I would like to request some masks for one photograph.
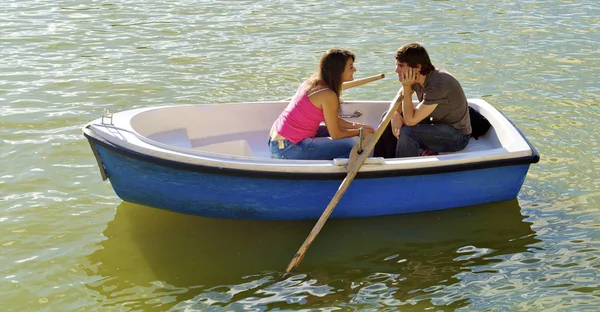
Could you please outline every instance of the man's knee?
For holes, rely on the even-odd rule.
[[[400,137],[404,136],[407,137],[411,135],[415,132],[415,126],[411,126],[403,125],[400,132]]]

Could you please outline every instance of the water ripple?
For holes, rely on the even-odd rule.
[[[596,168],[600,162],[600,150],[594,125],[600,118],[600,88],[596,77],[600,68],[599,7],[595,1],[506,1],[480,2],[418,1],[407,7],[395,2],[339,1],[235,1],[235,5],[225,1],[83,1],[9,0],[0,12],[0,48],[5,61],[0,64],[0,156],[4,162],[0,179],[1,232],[2,301],[19,310],[232,310],[430,310],[597,310],[599,258],[600,182]],[[517,201],[489,207],[371,220],[349,220],[329,223],[303,264],[302,272],[281,283],[277,277],[312,223],[272,224],[241,223],[176,216],[120,203],[109,184],[101,182],[96,164],[79,128],[108,107],[115,111],[152,105],[274,100],[290,97],[301,80],[313,71],[320,53],[333,46],[349,48],[357,54],[358,77],[386,73],[389,79],[347,91],[344,98],[391,100],[398,86],[394,78],[393,53],[402,42],[423,41],[435,62],[457,75],[469,97],[482,97],[499,108],[519,127],[542,155],[541,162],[531,167]]]

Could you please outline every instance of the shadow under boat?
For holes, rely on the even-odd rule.
[[[316,221],[270,221],[215,219],[188,215],[122,202],[118,207],[114,218],[103,233],[106,238],[89,258],[92,268],[89,274],[103,277],[100,281],[86,286],[106,296],[128,287],[145,286],[157,281],[176,287],[191,288],[199,287],[206,288],[222,285],[233,285],[248,282],[248,277],[265,276],[279,277],[314,225]],[[456,274],[474,266],[484,266],[501,260],[497,256],[526,252],[539,240],[520,212],[520,208],[516,200],[475,206],[413,214],[354,219],[335,219],[329,220],[308,251],[296,273],[304,273],[324,283],[365,278],[375,273],[398,273],[404,276],[404,283],[413,289],[425,288],[441,280],[451,284]],[[476,256],[482,250],[486,250],[485,256]]]

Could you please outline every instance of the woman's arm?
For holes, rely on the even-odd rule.
[[[338,121],[341,128],[346,129],[354,129],[361,128],[361,127],[365,129],[371,129],[375,130],[370,125],[362,124],[364,123],[351,122],[342,118],[338,116]]]
[[[339,107],[337,95],[333,91],[329,90],[318,93],[310,98],[311,101],[321,107],[323,111],[326,126],[331,138],[336,139],[358,136],[360,127],[358,124],[349,122],[339,117],[338,112]],[[371,132],[367,128],[365,134],[373,132],[371,127]]]

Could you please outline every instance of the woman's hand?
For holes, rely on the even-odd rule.
[[[353,123],[354,127],[357,128],[363,128],[363,133],[366,134],[372,134],[375,132],[374,128],[368,125],[363,124],[359,123]]]
[[[392,134],[397,138],[399,138],[400,132],[404,122],[403,119],[402,115],[397,111],[395,111],[393,116],[391,120],[391,124]]]

